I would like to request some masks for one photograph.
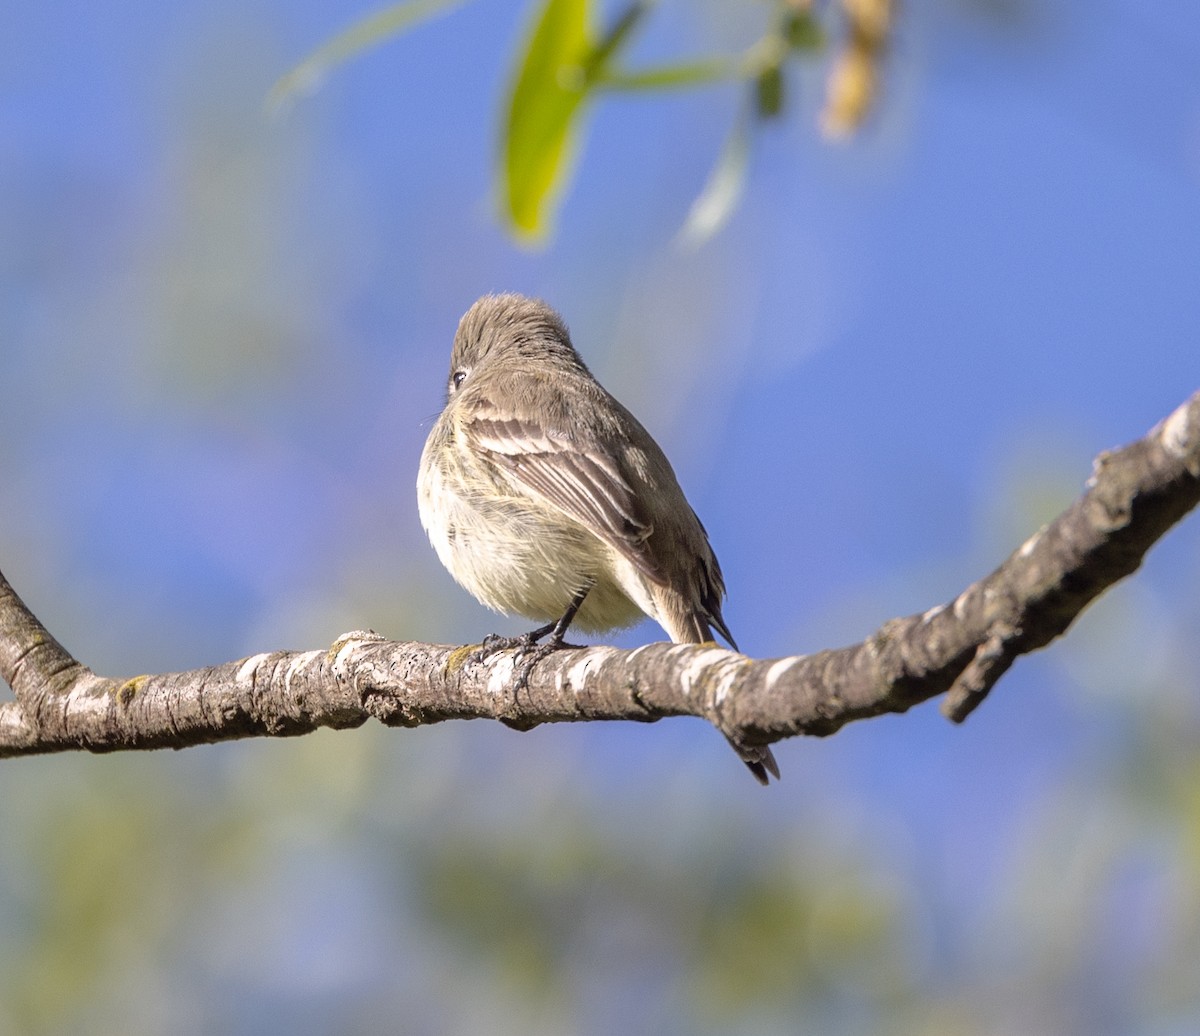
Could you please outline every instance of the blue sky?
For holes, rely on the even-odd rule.
[[[271,82],[358,12],[309,2],[79,4],[63,0],[0,11],[0,483],[0,566],[55,633],[95,669],[112,674],[195,666],[277,647],[314,647],[360,625],[400,638],[460,642],[522,625],[494,618],[453,585],[422,538],[413,489],[420,446],[440,405],[453,327],[474,297],[498,289],[540,294],[562,310],[590,366],[659,438],[711,535],[729,583],[728,622],[745,650],[763,658],[855,642],[886,619],[941,603],[987,571],[1080,491],[1095,453],[1139,437],[1200,384],[1200,10],[1192,4],[995,4],[934,0],[903,5],[880,106],[859,138],[832,146],[815,131],[821,69],[792,77],[794,108],[757,140],[743,206],[712,243],[686,252],[674,240],[740,104],[733,88],[598,104],[553,240],[536,252],[515,247],[493,214],[491,178],[501,97],[524,17],[496,0],[475,2],[337,70],[321,91],[273,119],[262,110]],[[930,916],[930,959],[961,946],[1045,845],[1046,817],[1104,815],[1115,773],[1140,764],[1146,716],[1197,730],[1195,666],[1200,537],[1193,516],[1153,551],[1144,569],[1047,653],[1021,662],[962,730],[928,707],[777,749],[785,781],[765,795],[747,781],[718,737],[692,723],[557,729],[520,736],[499,727],[340,734],[318,748],[230,746],[113,765],[214,789],[270,759],[315,759],[325,784],[357,753],[416,753],[430,787],[416,793],[400,762],[395,810],[464,802],[464,817],[519,811],[526,782],[551,772],[607,823],[635,803],[648,824],[702,795],[718,826],[740,817],[767,856],[811,832],[890,847],[907,861],[892,875]],[[759,5],[663,3],[632,55],[645,61],[742,45],[758,26]],[[316,815],[280,868],[378,877],[381,840],[365,807],[342,850]],[[1120,966],[1100,961],[1080,981],[1108,991],[1126,1031],[1174,1031],[1145,1007],[1154,984],[1112,985]],[[1162,828],[1117,827],[1128,855],[1151,860],[1139,896],[1179,877],[1179,857],[1145,848],[1171,832],[1174,814],[1164,805]],[[45,793],[15,771],[35,768],[69,800],[96,760],[6,764],[35,815]],[[233,997],[239,1025],[270,1008],[270,968]],[[1030,932],[1018,926],[974,947],[983,960],[1021,958]],[[338,916],[344,954],[368,953],[370,909]],[[324,1017],[342,1027],[359,987],[337,978]],[[1115,922],[1100,941],[1118,963],[1138,953]],[[1117,917],[1139,900],[1118,887],[1091,900]],[[293,919],[295,945],[321,946],[328,928]],[[616,638],[627,646],[662,635],[648,623]],[[1175,1016],[1195,1022],[1200,1005],[1186,998]],[[696,829],[680,820],[680,853]]]

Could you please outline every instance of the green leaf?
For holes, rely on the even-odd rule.
[[[578,131],[576,116],[590,86],[584,68],[593,47],[590,0],[545,0],[526,44],[512,86],[502,145],[503,198],[507,216],[518,235],[530,239],[541,239],[548,231],[548,210],[554,206],[576,152]]]
[[[457,6],[465,0],[403,0],[364,18],[325,43],[278,80],[268,93],[267,104],[268,110],[276,110],[298,95],[313,93],[322,83],[332,68],[365,50],[377,45],[406,30],[418,22]]]
[[[505,214],[517,235],[531,241],[544,239],[577,152],[583,103],[608,74],[608,69],[655,0],[634,0],[625,7],[604,35],[597,39],[593,27],[593,7],[590,0],[544,0],[514,77],[502,140],[502,191]]]
[[[605,72],[598,77],[596,86],[606,90],[637,91],[648,91],[699,86],[742,78],[744,62],[740,59],[715,57],[659,66],[635,71]]]
[[[726,222],[740,200],[745,184],[750,151],[752,123],[751,110],[747,109],[739,117],[704,188],[693,204],[677,239],[684,247],[698,247],[714,235]]]
[[[610,61],[628,40],[634,30],[656,0],[632,0],[621,14],[614,22],[610,30],[591,50],[585,64],[585,70],[588,80],[592,81],[602,74]]]
[[[811,10],[791,10],[784,19],[781,34],[789,47],[795,50],[806,51],[820,50],[824,44],[824,34],[820,23]]]
[[[755,96],[758,115],[764,119],[778,116],[782,111],[784,99],[784,80],[781,66],[777,64],[764,68],[755,81]]]

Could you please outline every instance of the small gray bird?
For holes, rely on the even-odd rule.
[[[446,406],[431,431],[422,454],[417,485],[420,519],[439,557],[456,581],[488,608],[548,623],[521,638],[485,640],[485,648],[519,645],[528,652],[542,637],[550,637],[533,660],[560,646],[570,624],[594,632],[632,625],[644,614],[656,620],[676,643],[710,642],[713,628],[738,650],[720,612],[725,583],[705,530],[686,500],[666,456],[637,419],[595,380],[575,350],[560,315],[544,303],[514,294],[483,296],[462,317],[453,344]],[[761,784],[780,773],[769,746],[732,745]]]

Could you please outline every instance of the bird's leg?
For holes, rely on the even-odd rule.
[[[543,627],[538,639],[548,633],[550,638],[546,645],[552,649],[571,645],[566,645],[564,639],[567,631],[591,589],[594,584],[594,580],[589,580],[585,586],[578,591],[562,617],[548,627]]]
[[[594,580],[589,580],[575,595],[562,617],[555,621],[522,635],[509,637],[492,634],[485,638],[479,650],[473,654],[472,659],[478,662],[498,652],[515,648],[514,665],[514,691],[527,687],[529,675],[536,664],[559,648],[578,646],[567,644],[564,639],[567,631],[594,584]],[[550,638],[543,644],[537,643],[545,637]]]

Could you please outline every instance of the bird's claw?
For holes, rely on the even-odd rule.
[[[513,650],[513,691],[527,690],[530,675],[535,666],[545,658],[560,648],[574,648],[578,646],[553,638],[539,645],[538,640],[547,633],[543,629],[516,636],[508,637],[496,634],[486,636],[478,649],[471,653],[468,660],[480,664],[497,653]]]
[[[479,647],[470,654],[468,660],[474,663],[482,663],[492,656],[508,650],[516,650],[514,660],[518,659],[535,644],[530,634],[508,637],[496,634],[489,634],[483,640]]]

